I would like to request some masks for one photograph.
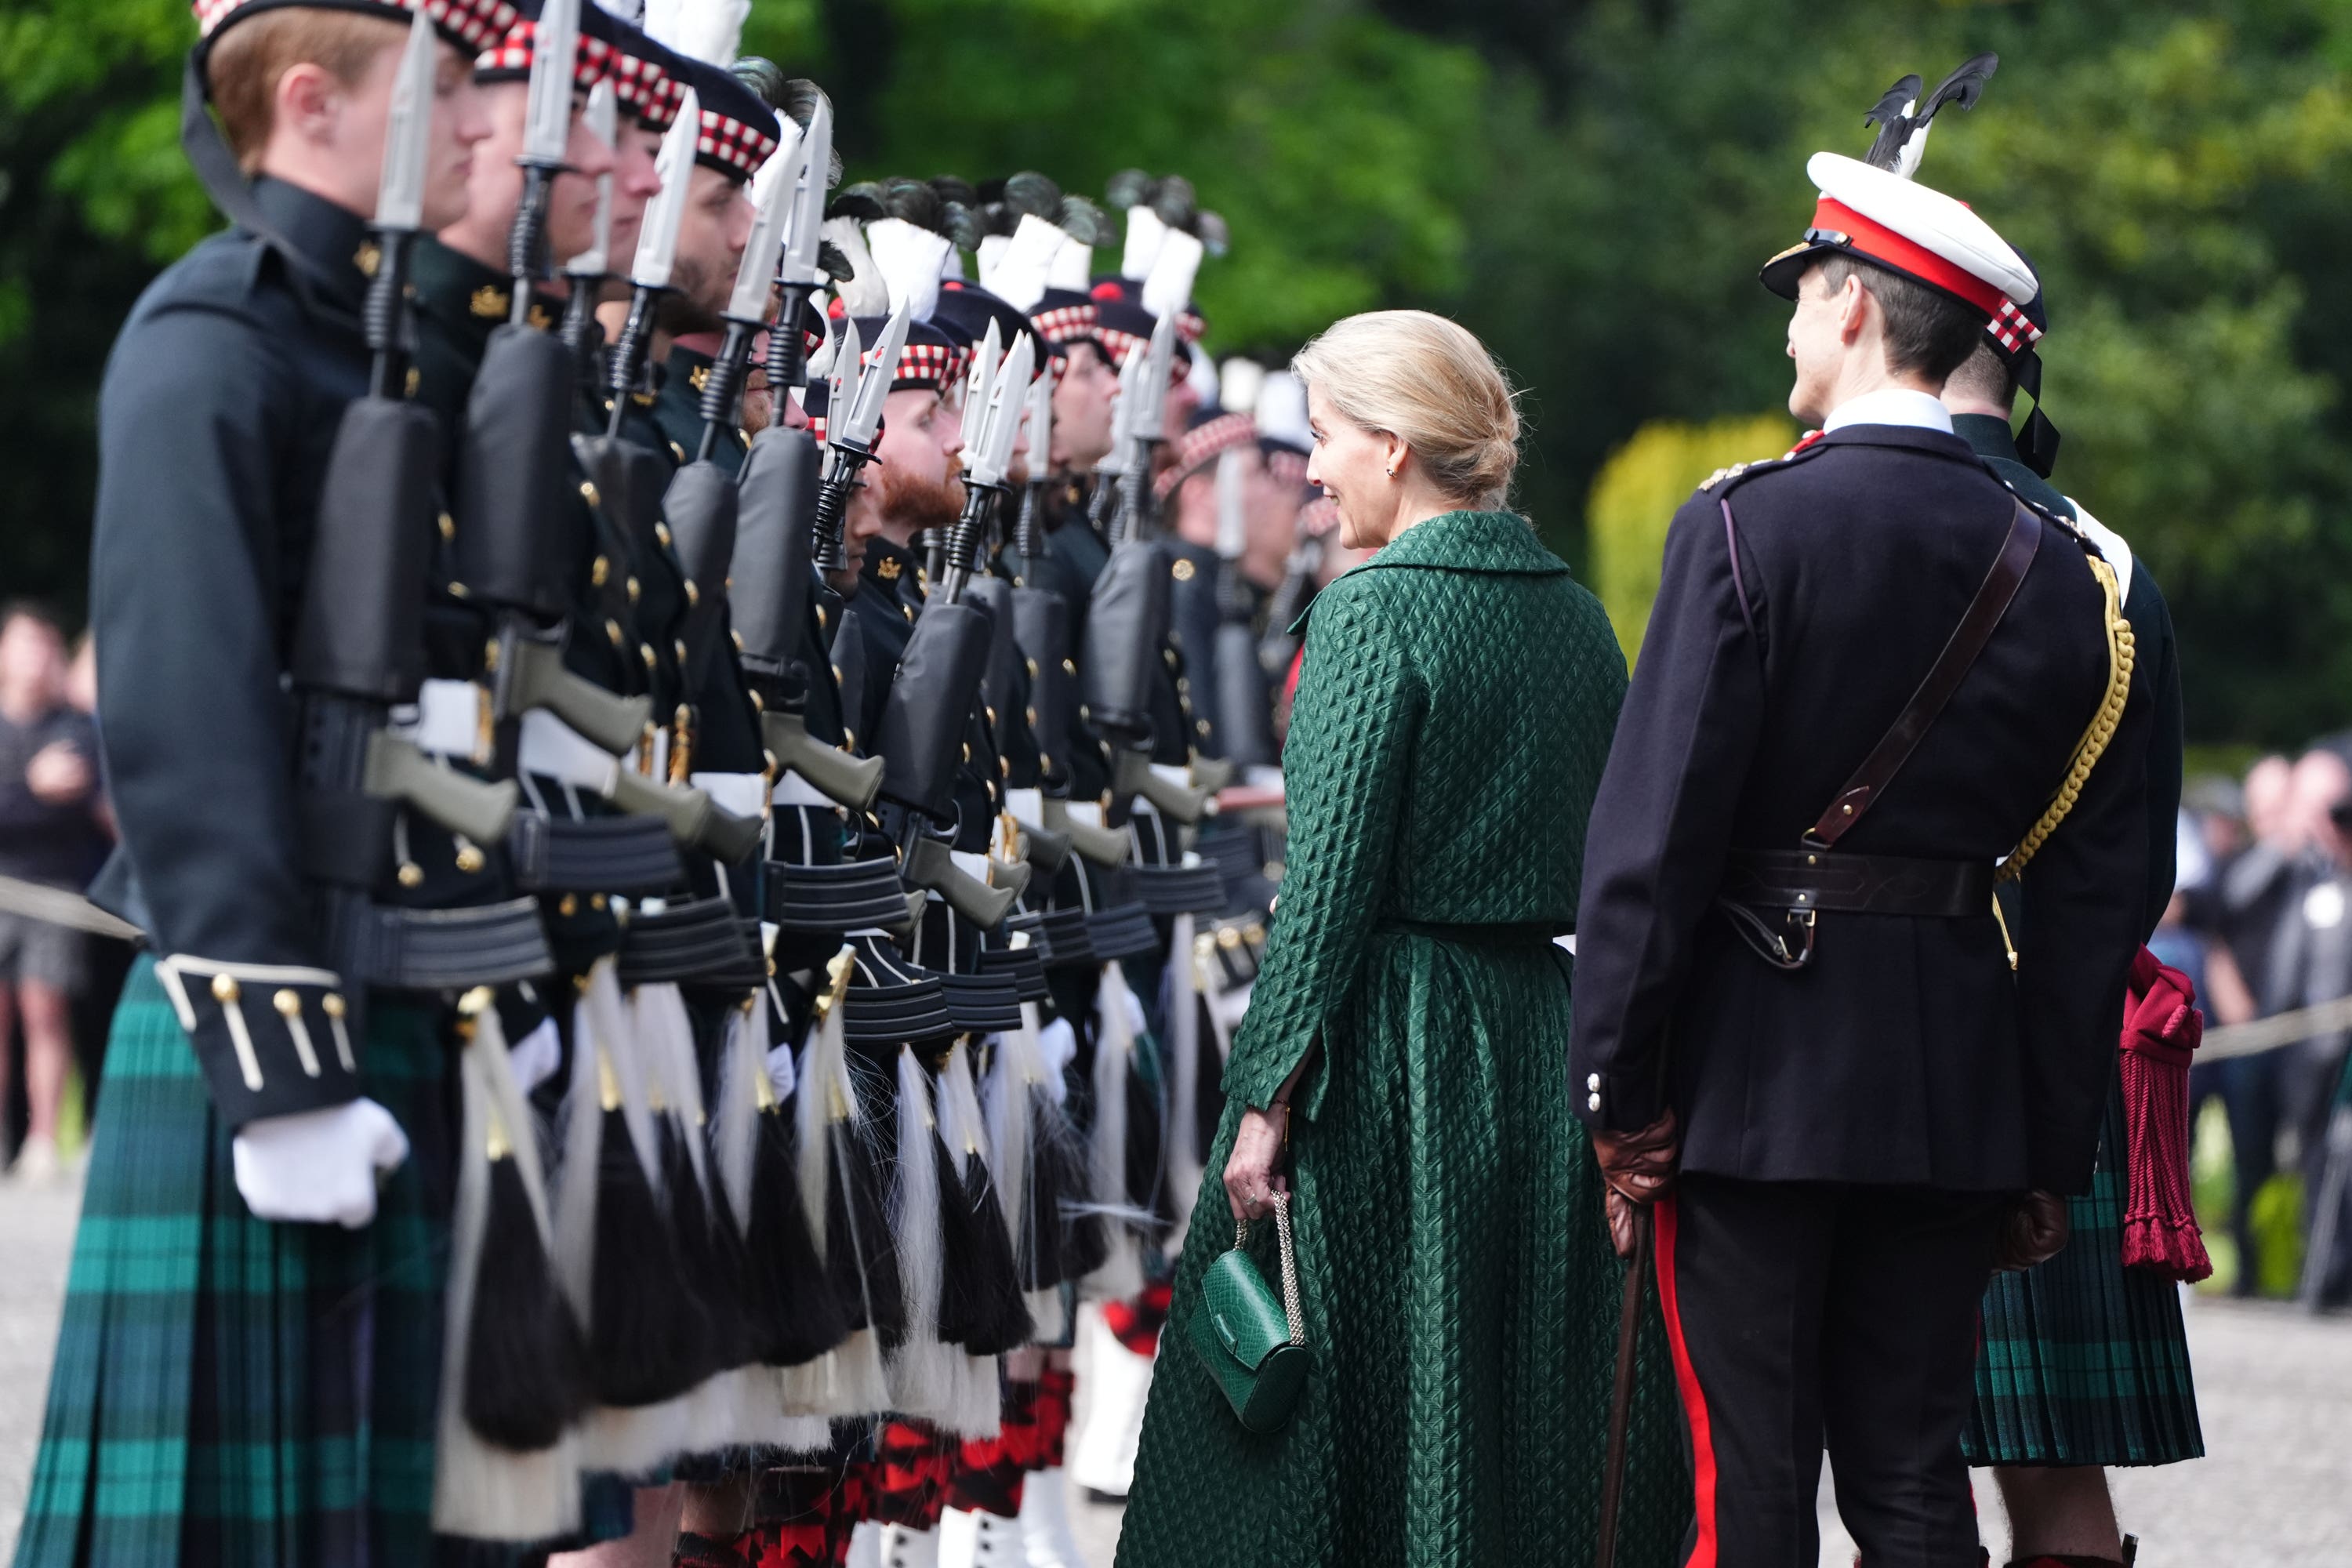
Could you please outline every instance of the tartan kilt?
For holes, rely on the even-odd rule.
[[[220,1564],[241,1568],[325,1568],[428,1561],[452,1143],[450,1056],[436,1008],[372,997],[364,1046],[362,1089],[394,1115],[411,1140],[412,1156],[386,1178],[375,1223],[364,1229],[264,1223],[251,1216],[234,1184],[230,1138],[216,1120],[194,1058],[149,958],[139,959],[115,1015],[104,1069],[106,1114],[98,1121],[46,1413],[17,1556],[18,1568],[120,1564]]]
[[[1983,1300],[1974,1408],[1961,1436],[1971,1466],[2151,1467],[2202,1457],[2204,1450],[2177,1284],[2152,1272],[2122,1266],[2122,1214],[2127,1193],[2125,1110],[2120,1086],[2111,1086],[2090,1194],[2070,1200],[2071,1237],[2059,1254],[2030,1271],[1996,1275]]]

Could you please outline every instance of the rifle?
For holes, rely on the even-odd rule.
[[[1007,355],[1001,377],[992,364],[975,370],[975,386],[992,387],[967,477],[966,508],[949,536],[941,584],[916,624],[884,711],[875,750],[885,759],[881,793],[903,813],[899,831],[903,879],[912,887],[936,892],[958,912],[984,929],[998,925],[1029,879],[1026,863],[991,863],[992,887],[957,868],[947,845],[924,830],[924,819],[954,820],[954,784],[965,728],[974,716],[995,630],[992,615],[963,599],[976,560],[985,513],[998,494],[1021,414],[1005,396],[1011,387],[1025,397],[1034,349],[1024,334]]]
[[[1067,720],[1076,702],[1068,625],[1068,606],[1060,594],[1045,586],[1045,531],[1038,515],[1051,447],[1052,412],[1050,378],[1040,378],[1030,395],[1032,474],[1015,522],[1013,545],[1022,564],[1011,598],[1016,643],[1028,660],[1032,698],[1030,721],[1039,749],[1045,783],[1059,773],[1057,790],[1041,790],[1040,824],[1024,826],[1067,841],[1071,850],[1095,864],[1108,868],[1124,864],[1130,847],[1128,835],[1072,818],[1068,795],[1072,743]]]
[[[1215,481],[1218,518],[1216,550],[1220,560],[1216,595],[1219,616],[1212,655],[1216,730],[1228,761],[1237,769],[1275,765],[1276,756],[1272,735],[1272,709],[1265,674],[1258,662],[1257,639],[1240,568],[1246,546],[1246,521],[1241,451],[1232,449],[1221,455]]]
[[[1150,521],[1150,479],[1172,357],[1175,322],[1173,312],[1160,317],[1147,353],[1130,359],[1128,370],[1142,364],[1130,387],[1123,371],[1121,402],[1136,401],[1123,417],[1127,438],[1116,521],[1109,535],[1110,557],[1091,593],[1081,673],[1091,722],[1105,734],[1112,748],[1112,812],[1121,825],[1139,796],[1172,821],[1191,826],[1213,808],[1209,794],[1160,776],[1151,768],[1151,702],[1162,672],[1171,616],[1168,563],[1142,534]]]
[[[826,465],[820,482],[817,511],[813,526],[813,561],[819,570],[834,574],[847,566],[843,531],[848,497],[866,464],[872,462],[883,410],[911,323],[908,305],[903,300],[888,318],[871,365],[862,349],[861,336],[854,320],[845,319],[834,355],[827,400]]]
[[[478,780],[438,764],[385,728],[393,707],[417,700],[425,673],[421,613],[429,591],[439,432],[431,410],[405,401],[410,334],[406,293],[409,252],[419,226],[436,47],[432,22],[420,12],[413,25],[394,93],[374,230],[381,255],[363,318],[373,361],[370,392],[346,407],[330,459],[289,669],[301,700],[301,828],[327,951],[356,999],[369,984],[419,990],[505,983],[547,973],[553,965],[533,900],[450,910],[379,908],[371,894],[401,810],[415,811],[467,841],[499,842],[516,812],[517,786]]]

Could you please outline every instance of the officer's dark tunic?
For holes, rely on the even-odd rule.
[[[2009,531],[2016,502],[1958,436],[1916,426],[1854,425],[1695,496],[1673,521],[1650,628],[1591,819],[1581,908],[1572,1075],[1580,1112],[1597,1128],[1638,1130],[1671,1107],[1683,1128],[1679,1195],[1657,1210],[1661,1283],[1693,1432],[1701,1532],[1727,1565],[1788,1563],[1814,1549],[1814,1482],[1823,1431],[1841,1478],[1870,1477],[1887,1507],[1847,1510],[1866,1559],[1922,1537],[1953,1545],[1905,1562],[1974,1563],[1974,1529],[1956,1440],[1968,1412],[1974,1320],[2007,1194],[2030,1187],[2077,1193],[2088,1184],[2115,1048],[2124,978],[2145,908],[2147,702],[2134,700],[2108,752],[2023,879],[2031,909],[2012,975],[1992,913],[1943,918],[1822,913],[1811,965],[1791,974],[1765,963],[1713,909],[1733,849],[1793,850],[1899,714],[1972,601]],[[2081,542],[2053,520],[2006,615],[1934,726],[1840,851],[1990,865],[2018,846],[2049,801],[2108,684],[2102,598]]]
[[[2070,1240],[2057,1256],[2030,1271],[1996,1275],[1983,1298],[1974,1410],[1961,1437],[1971,1463],[2018,1465],[2144,1465],[2197,1458],[2204,1454],[2178,1288],[2156,1273],[2122,1267],[2121,1222],[2127,1184],[2124,1103],[2119,1083],[2110,1089],[2090,1192],[2069,1201]],[[2146,563],[2135,561],[2124,605],[2135,635],[2137,670],[2156,706],[2147,763],[2148,876],[2141,937],[2152,932],[2173,889],[2182,764],[2182,721],[2175,639],[2168,606]],[[1957,415],[1954,428],[2012,490],[2063,517],[2077,516],[2074,504],[2017,458],[2007,422],[1990,416]]]
[[[48,1405],[16,1561],[26,1568],[79,1563],[222,1563],[245,1568],[426,1560],[446,1226],[445,1030],[434,1011],[378,996],[351,1072],[336,1049],[297,1050],[273,1004],[280,988],[299,996],[318,1043],[331,1037],[317,1005],[323,963],[303,883],[291,770],[294,711],[282,686],[326,459],[344,405],[365,390],[361,219],[293,186],[263,179],[253,195],[284,247],[236,230],[208,239],[147,289],[117,342],[103,390],[91,599],[103,696],[102,743],[123,845],[101,895],[146,926],[161,960],[142,958],[119,1008],[106,1061],[108,1116],[98,1126]],[[413,1152],[383,1184],[376,1221],[364,1229],[262,1223],[250,1215],[234,1184],[231,1133],[247,1120],[331,1106],[364,1094],[402,1121]],[[203,967],[281,969],[284,982],[245,980],[241,1005],[257,1069],[248,1074]],[[184,1029],[162,977],[176,963],[195,1030]]]

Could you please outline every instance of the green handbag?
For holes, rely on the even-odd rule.
[[[1305,1342],[1287,1192],[1273,1194],[1281,1261],[1282,1289],[1278,1298],[1248,1253],[1249,1221],[1238,1222],[1235,1247],[1219,1256],[1204,1271],[1202,1300],[1190,1319],[1191,1341],[1245,1429],[1261,1435],[1277,1431],[1288,1419],[1303,1389],[1312,1361]]]

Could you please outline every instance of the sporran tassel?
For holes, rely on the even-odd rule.
[[[1129,1008],[1130,994],[1116,961],[1103,964],[1096,1007],[1097,1023],[1092,1077],[1093,1122],[1089,1142],[1088,1174],[1092,1201],[1100,1218],[1106,1250],[1105,1260],[1082,1281],[1087,1295],[1122,1300],[1140,1291],[1143,1283],[1139,1243],[1129,1217],[1133,1214],[1129,1194],[1129,1079],[1136,1037]]]

